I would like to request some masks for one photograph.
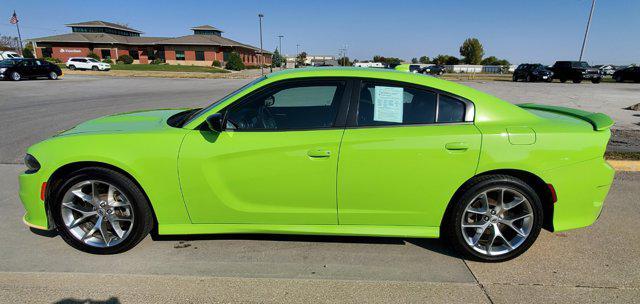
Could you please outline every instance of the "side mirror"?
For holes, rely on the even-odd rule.
[[[224,116],[220,113],[216,113],[211,115],[206,118],[206,122],[210,130],[217,132],[221,132],[224,130],[223,125]]]

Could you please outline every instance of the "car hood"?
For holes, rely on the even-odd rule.
[[[83,133],[128,132],[141,132],[157,130],[169,127],[166,122],[168,118],[187,109],[163,109],[159,110],[151,110],[131,112],[106,116],[90,120],[82,123],[74,127],[57,135],[67,135]]]

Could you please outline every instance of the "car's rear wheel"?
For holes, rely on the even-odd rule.
[[[601,79],[599,78],[594,78],[596,79],[592,79],[591,82],[595,84],[597,84],[601,82]]]
[[[512,76],[512,81],[515,82],[519,81],[518,80],[515,74]]]
[[[572,82],[575,83],[580,83],[583,81],[580,79],[573,79]]]
[[[58,78],[58,77],[57,73],[56,73],[52,71],[52,73],[51,71],[48,75],[48,78],[52,80],[57,80]]]
[[[15,71],[11,73],[10,76],[13,81],[18,81],[22,79],[22,78],[21,74]]]
[[[531,187],[521,180],[510,176],[500,175],[479,177],[464,190],[459,200],[454,201],[443,226],[443,234],[457,250],[466,256],[477,260],[497,262],[511,259],[518,256],[527,250],[533,243],[539,234],[542,224],[542,207],[539,197]]]
[[[101,168],[86,168],[74,172],[68,175],[55,193],[52,209],[53,216],[61,236],[69,245],[86,252],[97,254],[110,254],[122,252],[131,249],[137,244],[151,231],[153,220],[149,204],[145,196],[135,183],[125,176],[112,170]]]
[[[624,80],[622,76],[620,75],[616,75],[614,78],[616,82],[623,82]]]
[[[75,65],[70,65],[67,67],[71,70],[75,70],[76,69]]]
[[[526,82],[532,82],[532,79],[530,75],[527,75],[525,81]]]

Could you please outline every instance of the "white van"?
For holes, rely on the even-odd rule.
[[[22,58],[18,53],[11,51],[0,51],[0,60],[10,59],[15,58]]]

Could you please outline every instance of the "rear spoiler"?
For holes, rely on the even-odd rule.
[[[589,122],[593,126],[594,130],[599,131],[605,130],[611,127],[615,122],[608,116],[602,113],[597,113],[564,107],[544,105],[529,103],[526,104],[519,104],[518,106],[522,108],[552,112],[569,116],[583,120]]]

